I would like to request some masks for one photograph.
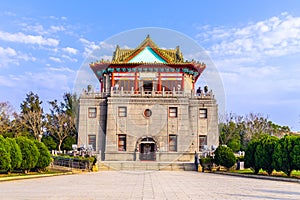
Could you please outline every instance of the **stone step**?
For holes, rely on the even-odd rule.
[[[119,171],[123,170],[134,171],[140,171],[144,170],[153,171],[161,170],[172,171],[193,171],[195,170],[194,163],[186,162],[170,162],[140,161],[103,161],[98,163],[98,169],[101,171],[114,170]]]

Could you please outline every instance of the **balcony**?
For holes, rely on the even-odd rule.
[[[174,89],[171,91],[165,91],[164,89],[161,91],[154,91],[156,90],[148,91],[144,91],[143,89],[140,91],[134,91],[133,88],[129,91],[122,88],[119,90],[113,89],[115,88],[111,88],[110,92],[96,92],[92,91],[88,92],[84,90],[81,95],[80,97],[83,98],[96,98],[117,97],[146,97],[151,98],[164,97],[168,98],[173,97],[183,97],[197,99],[214,99],[214,96],[212,90],[206,93],[203,92],[199,94],[195,93],[193,90],[189,92],[187,91],[178,91]]]

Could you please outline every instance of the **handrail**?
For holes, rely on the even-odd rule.
[[[85,92],[87,91],[82,92],[82,93],[80,97],[83,98],[103,98],[111,96],[112,97],[184,97],[200,99],[213,99],[214,97],[212,90],[206,93],[202,93],[198,94],[192,91],[191,92],[181,91],[174,91],[176,90],[170,91],[143,91],[123,90],[113,90],[113,89],[109,92]]]

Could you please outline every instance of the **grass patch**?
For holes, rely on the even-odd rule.
[[[13,172],[9,174],[8,174],[5,172],[4,171],[0,171],[0,180],[8,177],[20,177],[33,176],[50,175],[54,174],[58,174],[62,173],[62,171],[56,170],[46,170],[48,171],[40,172],[29,172],[25,174],[26,173],[17,172]]]

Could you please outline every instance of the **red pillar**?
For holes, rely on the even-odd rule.
[[[138,82],[137,71],[135,74],[134,87],[134,91],[138,91]]]
[[[158,85],[157,89],[159,92],[162,91],[162,87],[161,78],[161,73],[158,73]]]
[[[181,87],[181,91],[184,91],[184,74],[182,73]]]

